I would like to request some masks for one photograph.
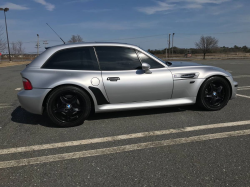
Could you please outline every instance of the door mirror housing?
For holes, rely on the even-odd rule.
[[[142,63],[142,68],[145,72],[147,74],[151,74],[152,72],[150,70],[150,65],[146,63]]]

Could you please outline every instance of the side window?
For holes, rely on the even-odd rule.
[[[77,47],[79,48],[74,48],[64,49],[57,52],[52,55],[46,62],[43,66],[42,68],[51,69],[59,69],[78,70],[99,70],[98,62],[97,62],[93,47]]]
[[[151,69],[161,68],[165,67],[159,63],[146,55],[138,51],[137,52],[142,63],[148,63],[150,65]]]
[[[141,64],[134,49],[127,48],[121,47],[100,46],[99,46],[96,47],[96,50],[99,61],[101,69],[101,70],[108,71],[128,70],[142,69],[141,68]]]

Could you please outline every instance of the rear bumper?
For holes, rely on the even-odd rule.
[[[17,96],[22,108],[23,108],[29,112],[32,113],[36,114],[40,114],[40,116],[43,112],[43,103],[44,99],[47,94],[51,89],[33,89],[31,90],[23,90],[19,92],[18,92]]]

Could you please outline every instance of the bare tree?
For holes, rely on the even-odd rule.
[[[71,39],[67,42],[70,43],[74,43],[83,42],[83,40],[81,36],[79,35],[72,35]]]
[[[3,30],[2,26],[0,26],[0,52],[3,52],[6,48],[6,43],[4,39],[3,38],[4,33]]]
[[[17,46],[15,42],[11,42],[13,43],[10,43],[10,53],[13,54],[17,54]]]
[[[24,45],[23,47],[23,42],[21,41],[17,41],[16,44],[17,54],[24,54],[25,50]]]
[[[20,55],[24,53],[25,49],[23,46],[23,42],[22,41],[19,41],[11,43],[10,50],[12,54],[16,54]]]
[[[17,43],[13,42],[11,43],[10,44],[10,53],[13,54],[17,54],[16,44]]]
[[[205,58],[206,53],[212,50],[212,49],[216,49],[218,46],[218,40],[216,38],[209,36],[201,36],[200,40],[199,41],[195,43],[197,49],[200,49],[203,53],[204,56],[203,57],[204,60]]]

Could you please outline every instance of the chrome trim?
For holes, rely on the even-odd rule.
[[[200,73],[196,72],[192,72],[188,73],[181,73],[173,74],[173,78],[174,80],[187,79],[197,79],[198,78]],[[189,75],[190,74],[195,74],[195,76],[193,77],[184,77],[182,76]]]
[[[93,47],[97,61],[99,66],[99,70],[101,71],[101,67],[99,61],[99,60],[95,47],[93,45]]]

